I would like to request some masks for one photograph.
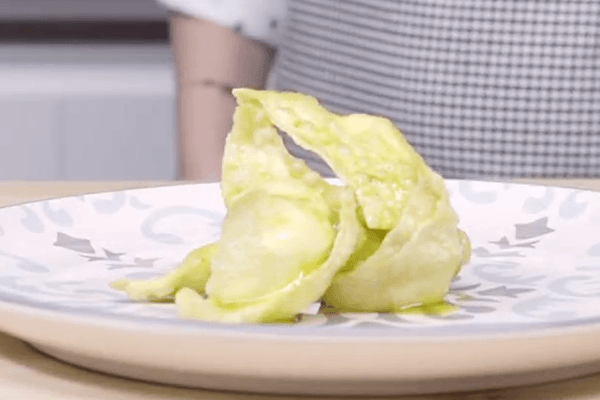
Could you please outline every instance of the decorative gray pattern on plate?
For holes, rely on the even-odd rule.
[[[547,327],[582,325],[600,323],[600,194],[586,191],[516,184],[470,181],[447,181],[453,203],[461,219],[460,225],[471,237],[473,244],[473,258],[452,285],[446,300],[457,306],[457,311],[444,315],[357,313],[317,313],[315,306],[303,314],[296,325],[269,329],[306,330],[303,328],[334,329],[342,334],[364,334],[373,329],[398,330],[408,334],[474,334],[529,330]],[[173,304],[137,303],[109,287],[109,282],[123,277],[143,279],[160,275],[173,268],[193,248],[217,239],[225,210],[217,184],[197,184],[90,195],[45,201],[0,209],[0,264],[0,301],[69,313],[97,314],[106,317],[169,324],[207,324],[179,319]]]

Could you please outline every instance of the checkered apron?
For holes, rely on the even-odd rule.
[[[286,35],[280,51],[275,83],[277,89],[301,91],[317,97],[327,108],[339,113],[361,112],[384,115],[392,120],[432,167],[447,178],[510,177],[589,177],[600,176],[600,0],[290,0]],[[308,160],[311,166],[325,174],[332,174],[318,157],[299,148],[285,138],[292,153]]]

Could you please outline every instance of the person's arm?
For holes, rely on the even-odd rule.
[[[176,62],[178,86],[178,156],[179,162],[178,179],[206,181],[219,181],[221,174],[221,164],[226,134],[230,131],[235,102],[230,92],[231,88],[240,87],[263,88],[273,59],[274,49],[267,44],[247,38],[229,29],[207,21],[178,14],[171,18],[171,38]]]

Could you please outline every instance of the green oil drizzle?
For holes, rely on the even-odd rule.
[[[413,314],[432,315],[439,316],[446,315],[453,312],[457,311],[459,308],[455,305],[451,303],[444,301],[419,305],[409,307],[396,312],[396,313],[401,314]]]
[[[410,306],[394,312],[392,313],[401,314],[422,315],[439,316],[443,316],[459,310],[459,307],[449,302],[441,300],[442,301],[425,304]],[[342,312],[344,312],[323,303],[319,311],[320,314],[336,314]]]

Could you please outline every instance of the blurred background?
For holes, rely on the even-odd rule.
[[[0,0],[0,180],[171,180],[176,178],[176,156],[175,113],[176,81],[168,37],[167,13],[152,0]]]

